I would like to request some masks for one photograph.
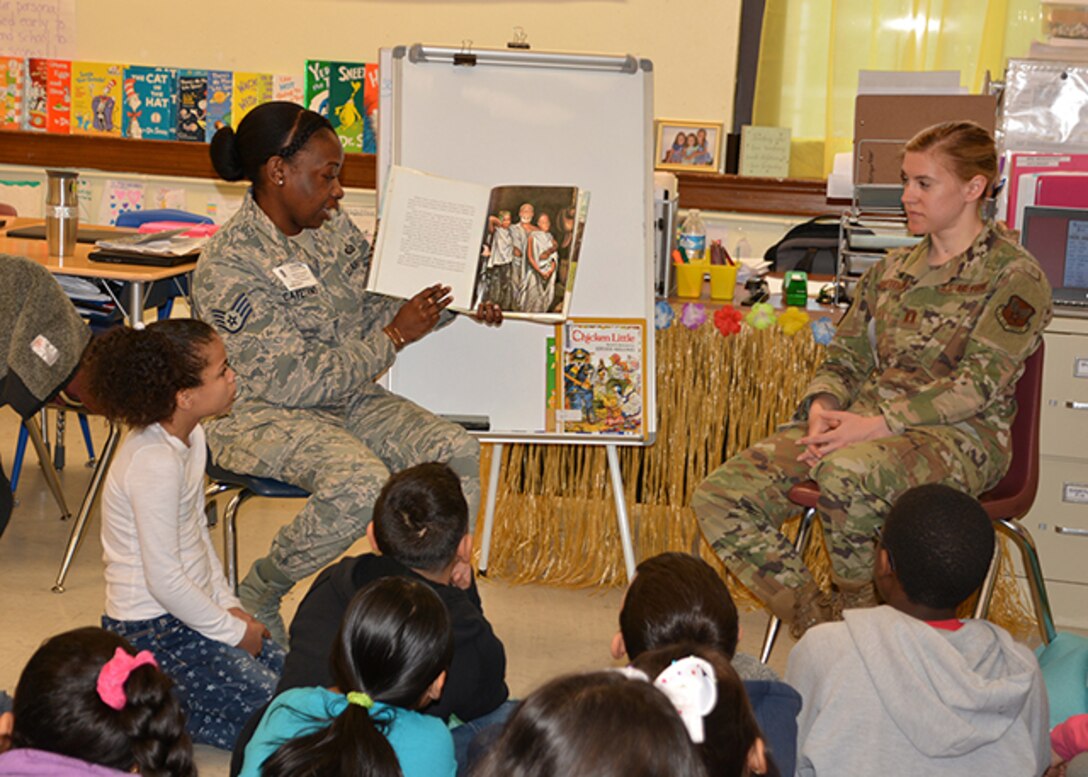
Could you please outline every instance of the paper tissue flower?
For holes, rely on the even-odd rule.
[[[765,329],[773,325],[775,321],[775,314],[773,306],[768,303],[757,303],[752,306],[751,311],[746,315],[745,320],[749,325],[756,329]]]
[[[814,340],[819,344],[824,345],[829,345],[834,336],[835,328],[831,318],[825,316],[811,323]]]
[[[654,320],[656,330],[663,330],[667,329],[672,325],[675,313],[668,301],[664,300],[658,300],[655,306]]]
[[[790,307],[778,317],[778,324],[785,334],[792,336],[806,327],[809,322],[809,316],[799,308],[794,307]]]
[[[742,314],[735,307],[727,304],[717,310],[714,314],[714,324],[723,336],[739,333],[741,329]]]
[[[706,321],[707,317],[706,309],[704,305],[700,303],[686,303],[681,310],[680,319],[681,323],[688,328],[693,330],[699,328]]]

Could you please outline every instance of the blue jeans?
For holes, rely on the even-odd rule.
[[[170,614],[140,621],[121,621],[102,616],[102,627],[127,639],[138,650],[150,650],[164,672],[174,680],[179,698],[188,715],[188,730],[194,742],[230,750],[239,732],[250,716],[271,699],[283,666],[285,654],[281,647],[266,639],[257,659],[243,650],[208,638],[193,630]]]
[[[502,730],[507,720],[520,703],[516,701],[508,700],[491,712],[467,722],[462,723],[452,728],[451,733],[454,742],[455,756],[458,766],[458,777],[466,775],[480,758],[486,754]]]

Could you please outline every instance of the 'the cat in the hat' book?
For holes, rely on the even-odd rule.
[[[177,72],[174,68],[151,66],[130,66],[124,70],[123,95],[124,106],[123,121],[124,136],[139,139],[176,140],[177,110]]]

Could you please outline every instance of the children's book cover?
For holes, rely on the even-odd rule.
[[[124,109],[123,118],[124,136],[139,139],[176,140],[177,122],[177,69],[153,66],[131,66],[125,69],[123,92]]]
[[[71,62],[66,60],[49,59],[47,63],[47,76],[46,99],[47,103],[46,120],[46,132],[60,134],[69,134],[71,130]]]
[[[18,130],[23,128],[26,85],[26,61],[19,57],[0,57],[0,129]]]
[[[561,383],[562,389],[561,405],[557,411],[557,430],[562,433],[597,435],[615,435],[639,437],[644,435],[642,398],[645,394],[645,321],[640,319],[572,319],[557,327],[557,336],[560,340]]]
[[[330,61],[308,60],[306,66],[304,104],[308,109],[328,118],[330,114],[329,109],[329,95]]]
[[[234,72],[233,91],[232,126],[236,129],[246,114],[258,105],[271,100],[272,96],[272,75],[267,73],[243,72]]]
[[[212,69],[208,74],[207,96],[208,100],[206,122],[206,139],[209,143],[218,129],[232,125],[233,72]]]
[[[329,91],[329,119],[341,140],[345,153],[361,153],[363,149],[364,126],[365,122],[364,87],[366,80],[366,63],[332,62],[330,68]]]
[[[109,63],[76,61],[72,63],[72,134],[84,134],[121,135],[121,95],[124,66],[116,63]]]
[[[303,83],[297,76],[285,74],[277,74],[273,76],[273,88],[272,99],[276,101],[283,101],[303,105],[305,100]]]
[[[45,132],[47,124],[48,60],[43,58],[28,58],[27,63],[25,113],[25,130]]]
[[[205,142],[206,136],[208,97],[208,74],[207,70],[185,69],[178,72],[177,140],[181,141],[194,142]]]
[[[377,148],[377,135],[380,85],[379,80],[379,68],[377,63],[366,64],[366,77],[364,89],[364,104],[363,153],[376,154]]]

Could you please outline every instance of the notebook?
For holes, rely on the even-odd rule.
[[[1054,305],[1088,309],[1088,209],[1076,208],[1060,208],[1029,205],[1024,208],[1021,236],[1021,243],[1039,262],[1053,290]]]

